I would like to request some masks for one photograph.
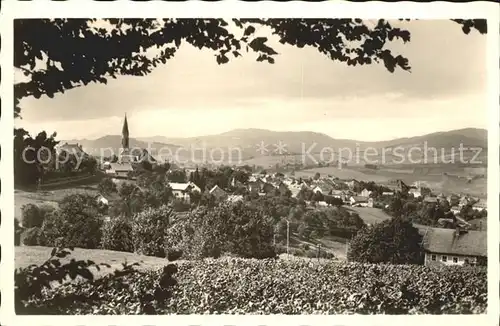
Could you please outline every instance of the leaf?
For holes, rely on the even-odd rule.
[[[245,29],[244,34],[246,36],[248,36],[254,33],[255,31],[255,27],[254,27],[251,25],[249,26]]]

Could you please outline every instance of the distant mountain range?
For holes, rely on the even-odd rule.
[[[277,148],[274,146],[281,142],[288,153],[294,153],[299,154],[303,152],[303,148],[308,149],[313,146],[311,153],[317,153],[326,147],[336,150],[346,148],[363,150],[370,147],[375,149],[400,147],[407,148],[414,146],[422,147],[426,141],[428,147],[445,148],[447,153],[452,147],[457,151],[462,143],[464,147],[471,147],[487,149],[487,130],[471,128],[432,133],[420,136],[383,141],[371,142],[332,138],[326,134],[308,131],[294,131],[280,132],[262,129],[255,129],[237,129],[220,134],[186,138],[172,138],[160,136],[139,138],[130,138],[130,147],[148,148],[153,156],[166,156],[158,154],[159,149],[163,149],[164,154],[177,151],[187,153],[185,149],[194,148],[204,148],[208,149],[219,148],[228,153],[231,149],[239,148],[245,157],[249,158],[261,155],[256,150],[257,144],[267,145],[268,154]],[[99,155],[100,150],[104,148],[110,148],[117,154],[121,144],[121,135],[108,135],[94,140],[65,140],[60,143],[78,143],[90,154]]]

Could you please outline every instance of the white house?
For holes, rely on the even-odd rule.
[[[231,202],[232,203],[236,202],[241,201],[244,199],[242,195],[229,195],[226,199],[227,202]]]
[[[372,192],[373,191],[370,191],[365,188],[365,189],[362,190],[359,194],[359,196],[364,197],[369,197]]]
[[[390,192],[384,192],[383,191],[382,196],[394,196],[394,192],[388,191]]]
[[[100,194],[99,193],[96,197],[96,201],[99,203],[104,205],[107,206],[109,205],[109,200],[102,195]]]
[[[487,239],[486,232],[482,231],[474,231],[461,229],[429,228],[424,231],[423,247],[425,252],[424,265],[461,265],[468,264],[473,265],[480,264],[487,259]]]
[[[422,196],[421,189],[419,188],[411,188],[408,193],[414,197],[415,198],[423,197]]]
[[[482,201],[479,201],[472,205],[472,209],[476,211],[482,211],[487,209],[487,205],[486,202]]]
[[[201,193],[201,189],[195,184],[193,182],[189,182],[187,183],[169,183],[170,188],[171,187],[173,195],[177,198],[182,199],[188,202],[190,202],[190,196],[191,192],[196,191],[197,191]]]
[[[351,205],[351,206],[360,207],[373,207],[373,199],[371,198],[366,197],[362,196],[351,196],[349,201]]]
[[[459,214],[460,212],[460,208],[458,206],[454,206],[450,208],[450,211],[455,214]]]

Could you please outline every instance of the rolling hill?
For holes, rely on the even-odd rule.
[[[242,160],[254,160],[264,156],[270,156],[278,154],[277,146],[280,142],[285,145],[282,149],[282,153],[295,154],[299,155],[311,148],[310,153],[319,153],[324,148],[337,154],[339,149],[346,148],[351,149],[354,153],[357,148],[361,153],[368,148],[380,149],[401,147],[406,150],[416,146],[422,148],[426,143],[428,147],[443,148],[447,154],[453,147],[457,153],[461,143],[464,147],[475,148],[482,148],[485,157],[487,146],[487,131],[483,129],[477,129],[471,128],[433,133],[416,137],[400,138],[386,141],[368,142],[345,139],[336,139],[322,133],[307,131],[274,131],[262,129],[252,128],[248,129],[236,129],[219,134],[187,138],[170,138],[161,136],[130,139],[130,147],[147,148],[154,157],[167,158],[168,154],[175,153],[183,159],[189,159],[193,157],[197,160],[208,160],[212,159],[222,160],[227,159],[230,155],[237,156],[240,151]],[[109,135],[93,140],[71,140],[60,142],[77,143],[81,144],[86,151],[97,156],[102,149],[110,148],[117,153],[121,143],[121,135]],[[266,146],[267,151],[261,152],[256,151],[257,145],[262,143]],[[204,154],[201,148],[209,152]],[[195,149],[193,154],[190,148]],[[160,149],[164,155],[159,154]]]

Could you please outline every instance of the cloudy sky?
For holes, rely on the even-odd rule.
[[[196,49],[184,43],[178,51],[175,57],[146,77],[122,77],[109,81],[107,85],[93,84],[68,91],[53,98],[27,99],[22,101],[22,118],[15,123],[33,133],[43,130],[57,131],[59,139],[95,138],[109,134],[120,134],[123,115],[127,112],[131,137],[163,136],[172,137],[187,137],[219,133],[238,128],[258,128],[295,131],[305,130],[325,133],[333,137],[361,140],[381,140],[418,135],[439,131],[470,127],[487,128],[486,82],[486,36],[475,32],[465,36],[458,24],[448,21],[417,21],[401,23],[411,32],[411,43],[392,42],[390,47],[411,60],[412,72],[397,71],[392,75],[381,65],[351,67],[332,61],[312,48],[299,49],[272,41],[273,48],[280,53],[274,65],[256,62],[254,54],[250,53],[225,65],[217,65],[213,52]]]

